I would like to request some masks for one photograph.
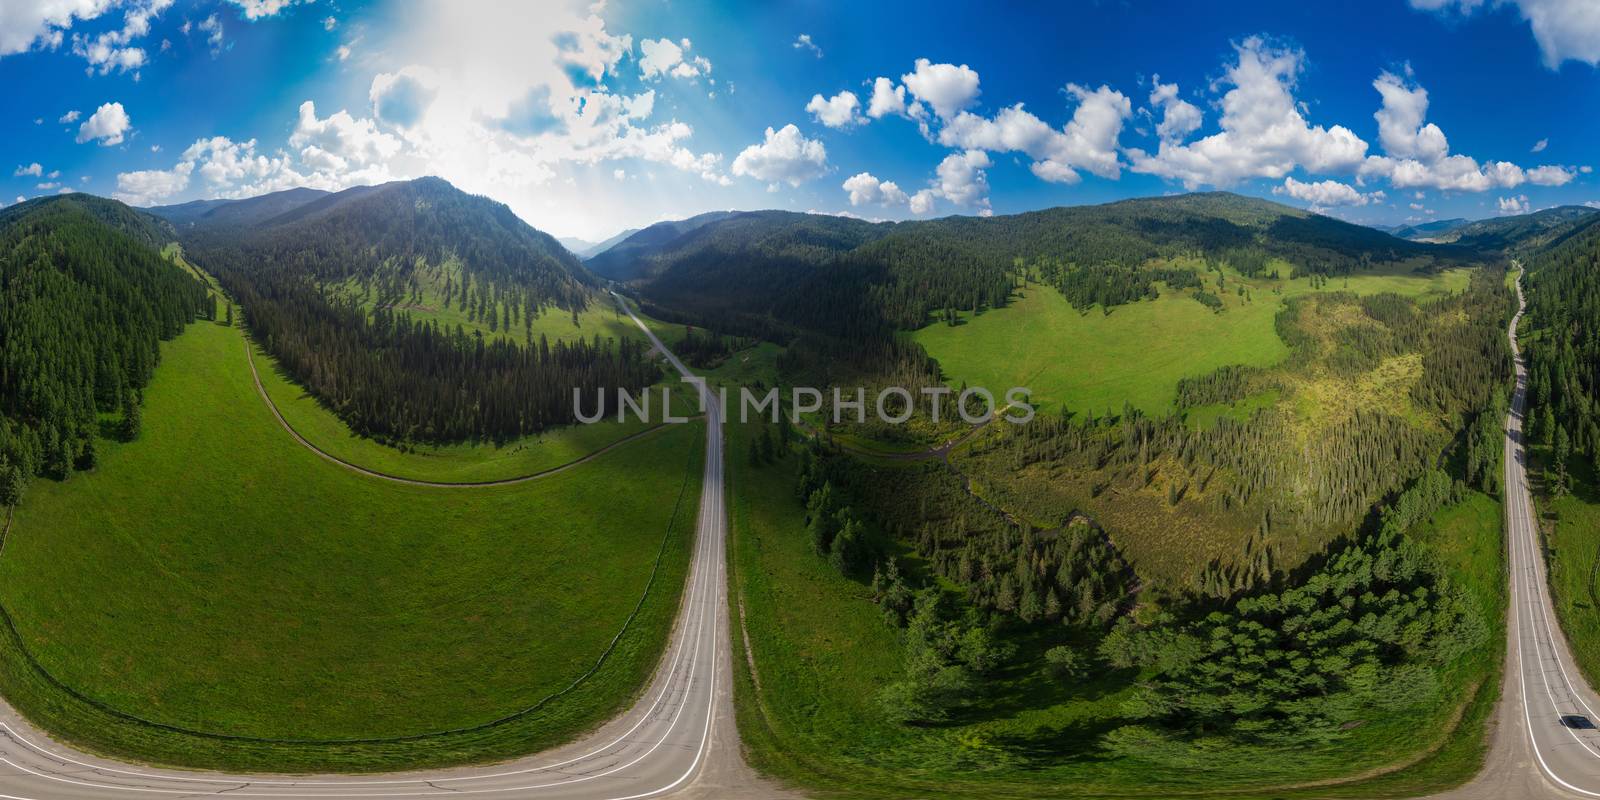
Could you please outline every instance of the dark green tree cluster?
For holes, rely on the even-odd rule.
[[[947,721],[965,706],[980,701],[985,695],[983,678],[1004,665],[1016,653],[1013,646],[996,638],[989,628],[971,619],[955,619],[952,603],[936,588],[926,588],[915,594],[904,632],[904,678],[884,687],[879,694],[879,704],[889,721],[905,724],[927,724]]]
[[[44,475],[60,479],[95,465],[99,413],[119,411],[137,421],[140,391],[148,382],[159,359],[159,342],[177,335],[192,320],[214,314],[215,303],[204,285],[163,257],[156,249],[168,233],[160,222],[114,201],[74,194],[19,204],[0,212],[0,404],[0,504],[15,503],[31,476]]]
[[[1376,531],[1334,552],[1312,573],[1286,589],[1254,593],[1192,622],[1169,617],[1146,627],[1125,619],[1101,644],[1100,653],[1112,665],[1153,669],[1156,673],[1124,707],[1125,715],[1186,733],[1229,736],[1244,740],[1302,744],[1338,738],[1350,724],[1375,710],[1393,711],[1429,702],[1437,692],[1439,669],[1488,640],[1488,626],[1474,602],[1405,531],[1451,500],[1455,490],[1448,475],[1436,471],[1425,474],[1384,512]]]
[[[209,262],[224,285],[242,304],[250,331],[298,383],[306,387],[358,433],[397,443],[479,440],[504,441],[575,421],[574,390],[581,392],[584,413],[616,413],[616,389],[636,391],[657,381],[660,368],[645,358],[647,346],[634,340],[550,342],[542,336],[534,344],[522,345],[503,339],[490,340],[389,310],[368,311],[351,301],[333,301],[297,276],[280,273],[250,274],[228,262]]]
[[[1592,221],[1554,246],[1529,258],[1527,285],[1528,310],[1522,337],[1529,368],[1528,407],[1524,429],[1534,443],[1546,446],[1547,486],[1559,493],[1573,488],[1581,458],[1600,481],[1600,225]]]

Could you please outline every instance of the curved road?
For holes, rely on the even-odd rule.
[[[761,780],[742,762],[732,708],[725,546],[726,516],[723,497],[721,416],[716,404],[708,402],[706,456],[695,551],[674,634],[652,681],[637,706],[580,741],[546,753],[496,765],[364,777],[239,776],[144,767],[96,757],[56,743],[0,701],[0,800],[154,800],[212,795],[289,800],[320,798],[407,798],[450,797],[627,800],[661,797],[772,797],[782,792]],[[619,303],[683,377],[693,375],[619,299]]]

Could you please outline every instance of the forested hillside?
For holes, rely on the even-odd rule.
[[[612,280],[627,281],[647,276],[653,269],[651,256],[662,246],[705,225],[732,217],[735,212],[724,211],[707,213],[681,220],[659,222],[640,230],[630,231],[596,246],[588,258],[587,267],[598,275]]]
[[[110,430],[125,438],[138,435],[141,395],[160,357],[158,341],[176,336],[191,320],[214,314],[215,300],[203,284],[161,256],[157,248],[172,235],[165,223],[110,200],[75,194],[29,201],[0,211],[0,412],[0,505],[14,504],[30,477],[41,475],[62,479],[96,464],[95,437],[101,434],[103,415],[113,415]]]
[[[1367,228],[1265,201],[1224,193],[1208,193],[1047,210],[1001,217],[953,217],[926,221],[872,224],[853,219],[775,212],[741,214],[703,227],[634,256],[653,279],[642,289],[646,299],[726,328],[777,336],[797,329],[918,328],[940,314],[1004,306],[1023,269],[1048,270],[1065,293],[1080,285],[1095,302],[1131,302],[1149,295],[1151,282],[1181,277],[1142,270],[1151,260],[1189,256],[1226,263],[1247,276],[1275,269],[1331,276],[1381,268],[1387,271],[1425,271],[1477,261],[1472,252],[1411,242]]]
[[[397,443],[508,439],[572,422],[572,389],[635,388],[654,382],[659,370],[644,359],[644,348],[630,341],[555,341],[533,335],[535,319],[546,314],[573,317],[599,298],[591,275],[555,239],[526,225],[502,204],[462,192],[434,177],[319,196],[263,221],[241,226],[231,220],[253,218],[253,213],[228,214],[234,206],[219,206],[181,233],[188,252],[242,304],[252,335],[299,381],[358,432]],[[489,337],[440,320],[445,310],[499,335]]]
[[[326,191],[307,188],[295,188],[250,198],[234,200],[222,199],[198,200],[176,205],[153,207],[146,210],[181,228],[194,227],[245,226],[258,224],[291,211],[328,195]]]
[[[1549,245],[1558,244],[1567,235],[1592,221],[1600,211],[1586,206],[1560,206],[1526,214],[1486,219],[1463,224],[1437,235],[1433,240],[1488,251],[1532,251]]]
[[[1557,246],[1528,259],[1528,335],[1523,336],[1530,361],[1529,407],[1527,432],[1534,443],[1550,446],[1547,488],[1558,495],[1571,491],[1577,459],[1584,459],[1600,471],[1600,221],[1593,221]]]

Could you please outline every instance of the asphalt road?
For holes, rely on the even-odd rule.
[[[1516,329],[1525,307],[1520,278],[1517,287],[1519,306],[1508,333],[1516,360],[1516,385],[1506,425],[1505,458],[1505,522],[1511,590],[1506,669],[1486,766],[1471,783],[1439,797],[1463,800],[1495,798],[1600,797],[1600,699],[1579,671],[1554,614],[1547,585],[1545,563],[1526,473],[1527,456],[1523,432],[1528,372],[1517,342]]]
[[[0,800],[150,800],[218,794],[255,798],[403,798],[480,796],[488,798],[583,798],[587,800],[639,800],[657,797],[777,797],[785,793],[758,778],[742,761],[733,715],[725,550],[726,518],[720,409],[708,402],[706,457],[694,555],[675,631],[651,684],[635,707],[580,741],[536,756],[498,765],[375,776],[249,776],[169,770],[114,762],[55,743],[0,701]],[[692,374],[627,307],[623,307],[682,375]]]

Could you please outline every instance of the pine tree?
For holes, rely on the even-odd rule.
[[[132,395],[124,399],[122,411],[123,415],[120,425],[120,433],[123,441],[132,442],[140,437],[142,430],[142,411],[140,405]]]

